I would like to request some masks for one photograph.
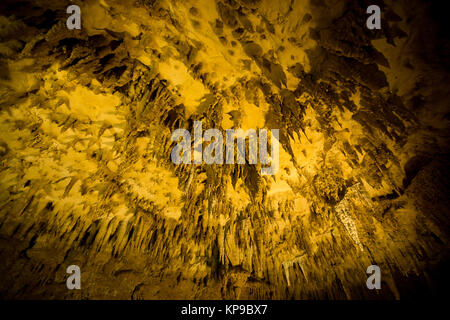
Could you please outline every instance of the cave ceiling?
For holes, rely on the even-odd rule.
[[[434,6],[422,1],[244,0],[176,0],[8,1],[0,3],[0,264],[0,296],[11,298],[105,299],[398,299],[438,289],[444,265],[448,267],[449,209],[449,76],[449,48]],[[261,164],[214,164],[175,164],[171,161],[172,133],[180,127],[193,132],[196,120],[206,129],[279,129],[278,171],[272,175],[261,175]],[[366,268],[378,264],[382,273],[382,291],[366,289]],[[68,265],[80,266],[83,290],[67,290],[65,282]],[[382,9],[382,29],[368,30],[366,8],[376,2]],[[66,9],[72,3],[80,6],[82,29],[68,30]]]

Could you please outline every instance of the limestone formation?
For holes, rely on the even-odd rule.
[[[438,4],[418,1],[256,0],[154,0],[20,1],[2,0],[0,9],[0,298],[71,299],[396,299],[437,294],[442,287],[449,256],[449,76],[449,46]],[[204,129],[279,129],[279,171],[274,175],[261,175],[260,164],[174,164],[171,160],[172,132],[180,127],[193,132],[194,121],[201,121]],[[366,29],[367,6],[377,3],[383,11],[381,29]],[[375,263],[382,271],[382,290],[368,290],[366,268]],[[81,271],[81,290],[66,289],[66,267],[77,264]],[[73,3],[81,8],[81,29],[68,30],[66,8]]]

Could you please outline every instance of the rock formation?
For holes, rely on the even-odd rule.
[[[439,6],[422,1],[252,0],[165,0],[17,1],[3,0],[0,4],[0,234],[0,294],[1,298],[68,299],[398,299],[438,293],[443,285],[444,269],[449,264],[449,211],[449,46]],[[188,164],[175,165],[170,158],[172,132],[179,127],[192,130],[194,121],[202,121],[203,129],[258,128],[280,129],[279,172],[262,177],[259,165],[247,164],[224,165]],[[370,31],[366,26],[367,6],[378,3],[382,11],[382,29]],[[82,30],[68,30],[66,8],[72,3],[81,6]],[[77,264],[82,272],[81,290],[66,289],[66,267]],[[366,268],[376,263],[382,271],[382,290],[368,290]]]

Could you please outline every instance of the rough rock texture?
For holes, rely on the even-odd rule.
[[[257,0],[124,0],[71,1],[82,8],[82,30],[67,30],[66,1],[4,1],[0,3],[0,263],[0,296],[4,298],[119,299],[395,299],[440,293],[449,256],[449,76],[449,44],[442,25],[442,8],[417,1]],[[280,171],[274,176],[260,176],[259,165],[174,165],[170,159],[172,131],[178,128],[192,129],[195,120],[202,120],[203,129],[254,128],[280,128]],[[378,3],[383,11],[382,30],[366,29],[367,5]],[[66,289],[67,265],[79,264],[82,274],[82,290]],[[375,263],[382,269],[382,290],[368,290],[366,268]]]

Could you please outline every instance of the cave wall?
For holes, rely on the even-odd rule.
[[[439,293],[448,259],[449,214],[449,171],[448,44],[438,7],[421,1],[243,0],[138,0],[71,1],[82,9],[82,30],[66,29],[68,1],[3,1],[0,5],[0,296],[4,298],[65,299],[398,299]],[[175,165],[170,158],[172,132],[179,127],[192,131],[194,121],[202,121],[203,129],[257,128],[280,129],[279,171],[275,175],[261,176],[260,165]],[[376,2],[383,10],[381,30],[367,30],[365,9]],[[67,265],[79,265],[82,272],[82,290],[68,290],[65,285]],[[374,263],[382,269],[382,290],[368,290],[366,268]]]

